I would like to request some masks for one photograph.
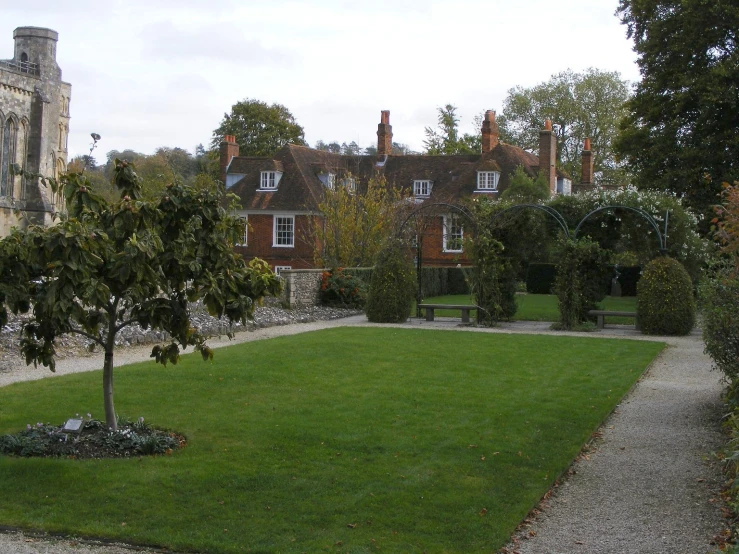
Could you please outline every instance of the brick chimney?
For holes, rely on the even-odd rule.
[[[392,127],[389,123],[389,118],[390,114],[389,110],[383,110],[381,113],[381,121],[378,125],[378,129],[377,134],[378,138],[377,149],[377,155],[382,156],[391,154],[392,150]]]
[[[544,129],[540,130],[539,161],[539,170],[544,174],[548,181],[551,194],[556,194],[556,137],[553,131],[551,120],[546,119]]]
[[[498,126],[495,120],[495,111],[490,110],[486,111],[482,125],[482,154],[489,152],[497,146],[499,142],[499,131]]]
[[[233,157],[239,156],[239,148],[234,135],[225,135],[223,140],[220,145],[220,178],[225,186],[226,180],[226,170]]]
[[[585,138],[582,154],[582,163],[581,184],[586,185],[593,185],[594,162],[591,149],[591,142],[589,138]]]

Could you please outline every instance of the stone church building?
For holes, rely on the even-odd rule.
[[[30,224],[49,224],[55,212],[63,208],[63,201],[39,181],[12,174],[12,166],[17,165],[30,172],[53,178],[66,170],[71,84],[62,81],[62,72],[56,61],[57,31],[35,27],[19,27],[13,32],[14,50],[12,59],[0,59],[0,237],[7,236],[12,227],[25,227]]]

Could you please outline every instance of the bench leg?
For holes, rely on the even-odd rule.
[[[469,323],[469,310],[467,309],[463,309],[461,310],[462,316],[462,322],[465,323]]]
[[[426,312],[426,321],[434,321],[434,308],[425,308]]]
[[[601,315],[597,315],[597,328],[599,329],[603,329],[604,327],[604,322],[605,316]]]

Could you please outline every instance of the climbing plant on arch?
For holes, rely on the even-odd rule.
[[[619,211],[632,212],[645,220],[647,224],[655,234],[659,252],[664,254],[667,250],[665,239],[669,214],[665,214],[665,235],[652,215],[638,207],[618,205],[597,206],[582,217],[572,231],[563,215],[550,205],[524,203],[505,206],[497,202],[474,202],[478,235],[470,251],[475,265],[491,263],[486,258],[506,258],[505,252],[506,244],[496,240],[497,231],[501,224],[505,225],[506,217],[528,211],[540,212],[546,215],[556,230],[559,240],[557,244],[557,277],[555,289],[559,299],[560,323],[564,329],[572,329],[587,319],[588,313],[605,296],[604,285],[608,275],[609,255],[598,243],[587,236],[580,236],[585,223],[603,213]],[[492,305],[494,315],[505,315],[500,306]],[[502,265],[498,267],[497,275],[503,274],[506,268]]]

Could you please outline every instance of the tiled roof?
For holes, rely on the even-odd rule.
[[[413,180],[433,180],[433,187],[430,201],[453,202],[472,195],[477,187],[477,171],[499,171],[501,175],[498,186],[499,192],[506,189],[511,175],[521,164],[528,175],[535,176],[539,166],[538,157],[517,147],[500,142],[496,147],[486,154],[468,155],[390,155],[380,167],[377,156],[347,156],[289,144],[280,149],[273,158],[257,157],[234,157],[229,168],[229,174],[241,174],[245,176],[229,190],[240,197],[243,210],[314,211],[320,202],[324,187],[318,175],[322,173],[333,173],[339,178],[349,173],[357,178],[361,188],[373,175],[383,174],[389,184],[400,187],[412,193]],[[261,171],[284,171],[276,191],[259,191]]]

